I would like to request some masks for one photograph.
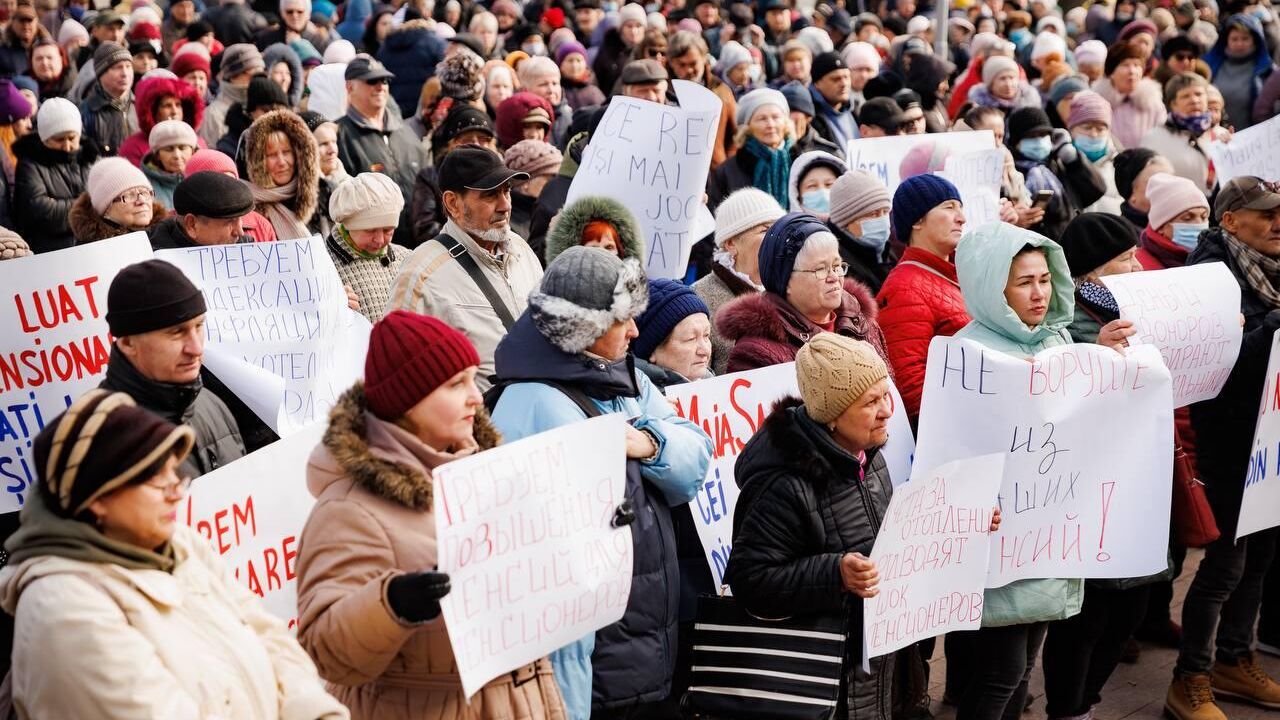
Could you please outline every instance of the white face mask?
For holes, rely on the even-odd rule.
[[[754,84],[759,82],[761,75],[761,67],[757,65],[751,65],[748,70],[748,76],[752,84]]]

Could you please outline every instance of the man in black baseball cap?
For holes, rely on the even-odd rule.
[[[494,353],[498,343],[525,309],[530,292],[537,289],[542,273],[541,263],[524,239],[510,230],[512,181],[529,179],[529,174],[507,168],[499,155],[488,149],[463,145],[446,154],[437,174],[446,221],[439,235],[418,247],[403,263],[393,283],[388,310],[402,309],[437,317],[466,334],[476,348],[481,360],[477,381],[483,391],[489,386],[489,378],[494,372]]]
[[[186,176],[175,188],[173,200],[175,216],[167,218],[150,231],[151,244],[155,250],[253,242],[243,231],[242,220],[254,207],[253,194],[246,182],[219,172],[203,171]]]
[[[834,52],[824,52],[814,58],[811,75],[813,79],[811,88],[816,110],[813,126],[818,135],[835,144],[845,153],[849,142],[859,137],[852,111],[851,95],[852,91],[852,79],[850,71],[840,55]]]

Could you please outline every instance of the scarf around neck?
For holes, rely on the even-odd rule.
[[[788,207],[790,202],[788,186],[789,171],[791,163],[790,152],[793,142],[789,137],[781,147],[775,150],[764,145],[754,137],[749,137],[742,148],[757,161],[753,169],[753,185],[774,197],[783,208]]]
[[[171,543],[167,542],[153,551],[108,538],[90,523],[58,516],[46,505],[43,492],[36,488],[28,497],[20,515],[21,524],[17,532],[6,541],[5,548],[10,553],[9,564],[14,565],[30,559],[46,556],[60,557],[83,562],[113,564],[132,570],[160,570],[171,574],[177,563]]]
[[[264,188],[254,184],[250,184],[255,203],[271,223],[279,240],[287,240],[307,238],[313,235],[290,206],[297,196],[297,176],[288,183],[274,188]]]
[[[1223,232],[1226,247],[1230,255],[1239,267],[1246,282],[1262,299],[1265,303],[1274,309],[1280,309],[1280,259],[1268,257],[1257,251],[1229,233]]]

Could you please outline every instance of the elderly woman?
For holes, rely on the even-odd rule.
[[[89,170],[86,180],[86,189],[71,206],[69,223],[77,245],[148,229],[163,219],[168,212],[156,198],[150,182],[142,171],[122,158],[109,157],[98,160]]]
[[[646,245],[638,224],[633,215],[623,204],[614,199],[602,196],[583,196],[564,207],[555,219],[548,233],[546,244],[546,263],[549,264],[566,249],[579,245],[604,249],[616,255],[621,259],[634,258],[643,263],[646,259]]]
[[[711,272],[693,284],[692,288],[707,305],[713,318],[718,314],[720,309],[738,296],[758,293],[763,289],[759,272],[759,249],[769,227],[786,213],[773,197],[751,186],[734,192],[717,208],[714,237],[715,245]],[[713,367],[716,374],[725,374],[733,344],[720,334],[713,323],[711,334]]]
[[[1031,85],[1021,78],[1019,66],[1012,58],[1001,55],[996,55],[986,59],[981,72],[982,84],[972,86],[968,92],[968,102],[973,105],[998,108],[1006,113],[1020,107],[1041,107],[1041,96]]]
[[[17,140],[12,148],[19,162],[16,173],[12,214],[18,231],[31,239],[36,253],[71,247],[75,241],[69,221],[69,214],[76,199],[84,192],[90,167],[98,157],[98,150],[91,140],[82,144],[82,123],[79,111],[74,104],[64,98],[52,98],[42,103],[37,114],[38,130]]]
[[[561,71],[562,87],[565,100],[574,111],[584,108],[602,105],[607,101],[604,93],[596,85],[587,58],[587,51],[580,43],[571,40],[563,43],[555,50],[555,60]]]
[[[197,149],[198,140],[195,131],[182,120],[165,120],[154,125],[149,136],[149,152],[144,156],[141,168],[149,180],[159,202],[168,210],[172,210],[174,192],[185,175],[187,162]]]
[[[1092,204],[1085,208],[1085,212],[1105,212],[1119,216],[1123,200],[1116,187],[1114,161],[1120,150],[1111,134],[1112,112],[1110,104],[1097,93],[1085,90],[1075,94],[1071,101],[1066,116],[1066,126],[1071,134],[1074,146],[1082,154],[1103,180],[1106,187],[1106,193]]]
[[[635,319],[647,307],[647,282],[637,258],[622,259],[600,248],[570,247],[547,266],[538,291],[530,294],[528,308],[498,345],[495,357],[499,391],[491,396],[494,422],[507,438],[514,440],[605,413],[620,413],[631,419],[626,446],[628,468],[626,495],[640,521],[632,526],[634,566],[629,605],[621,620],[551,653],[571,720],[618,716],[620,709],[643,713],[667,698],[672,679],[677,644],[676,631],[681,590],[671,509],[689,503],[705,476],[711,457],[711,441],[697,426],[677,416],[650,380],[632,366],[627,346],[637,335]]]
[[[793,162],[789,172],[789,208],[791,212],[805,212],[816,216],[820,219],[826,221],[830,212],[831,188],[838,178],[848,172],[848,167],[839,157],[823,151],[811,151],[802,154]]]
[[[501,61],[489,61],[484,67],[483,72],[485,80],[485,91],[483,97],[485,108],[491,118],[495,118],[497,110],[501,103],[513,95],[518,85],[515,70],[509,65]]]
[[[792,213],[775,222],[766,233],[759,251],[759,274],[766,293],[738,298],[723,307],[716,317],[717,328],[722,336],[734,343],[727,365],[729,373],[793,361],[800,347],[816,333],[826,331],[868,341],[883,356],[885,352],[884,339],[876,319],[877,307],[871,292],[862,284],[847,278],[848,266],[840,256],[838,242],[824,224],[812,215]]]
[[[248,179],[252,185],[258,211],[269,219],[279,240],[311,237],[312,233],[307,226],[317,206],[319,171],[316,140],[300,117],[290,110],[277,110],[261,116],[247,130],[243,141],[247,163]]]
[[[1182,73],[1171,77],[1164,87],[1164,96],[1169,112],[1164,122],[1146,132],[1142,140],[1142,145],[1167,159],[1173,167],[1174,173],[1191,181],[1207,196],[1212,194],[1216,178],[1211,174],[1208,147],[1216,141],[1228,141],[1231,135],[1224,131],[1220,134],[1215,131],[1215,124],[1208,105],[1209,82],[1197,74]]]
[[[469,700],[465,697],[438,601],[450,592],[449,576],[432,570],[438,562],[432,501],[432,470],[446,462],[495,447],[501,440],[484,410],[475,378],[480,358],[464,335],[433,317],[396,310],[375,325],[369,343],[364,382],[346,391],[332,410],[326,435],[307,463],[308,487],[317,500],[302,532],[298,560],[298,637],[355,720],[392,720],[425,717],[563,719],[563,704],[548,662],[543,658],[489,682]]]
[[[645,312],[636,318],[638,336],[631,342],[637,368],[646,374],[658,389],[664,391],[668,386],[700,380],[712,376],[711,311],[693,289],[679,282],[665,279],[651,279],[649,283],[649,302]]]
[[[1157,172],[1148,179],[1146,189],[1150,204],[1147,226],[1142,230],[1137,257],[1144,269],[1153,270],[1185,266],[1188,256],[1197,246],[1200,234],[1209,228],[1210,207],[1199,187],[1189,179],[1164,172]]]
[[[1147,131],[1165,122],[1166,116],[1165,104],[1162,100],[1160,85],[1154,80],[1144,77],[1145,67],[1141,51],[1128,43],[1116,43],[1108,49],[1105,65],[1106,76],[1093,84],[1092,89],[1109,102],[1113,110],[1112,134],[1122,148],[1136,148],[1142,145],[1142,140]]]
[[[912,177],[898,186],[893,199],[892,226],[897,240],[908,245],[897,265],[888,275],[877,297],[880,309],[879,322],[885,336],[889,358],[908,418],[914,424],[918,418],[929,346],[934,336],[952,336],[970,322],[958,281],[956,268],[951,259],[960,243],[965,221],[960,193],[952,183],[936,175],[925,174]]]
[[[708,206],[714,209],[731,193],[744,187],[755,187],[768,193],[782,206],[789,206],[789,183],[790,169],[799,153],[794,144],[795,134],[794,127],[790,120],[790,109],[785,96],[777,90],[761,88],[743,95],[737,102],[736,120],[739,127],[734,138],[737,154],[714,169],[708,180]]]
[[[956,251],[957,275],[972,321],[955,335],[974,341],[992,350],[1027,359],[1040,351],[1072,342],[1065,331],[1073,320],[1075,287],[1061,246],[1046,237],[1003,223],[990,223],[966,234]],[[1036,579],[1019,581],[985,592],[982,626],[979,630],[954,634],[954,641],[963,656],[987,660],[975,666],[959,700],[959,716],[995,718],[1024,706],[1027,689],[1028,664],[1035,657],[1048,623],[1073,617],[1080,612],[1084,583],[1078,579]],[[1122,345],[1133,330],[1111,323],[1101,330],[1098,342],[1115,348]]]
[[[329,211],[335,224],[326,241],[326,247],[341,280],[353,290],[358,300],[358,310],[372,322],[377,322],[386,314],[390,287],[402,261],[411,251],[391,242],[404,201],[395,181],[383,173],[362,173],[338,186],[331,196]]]
[[[4,610],[16,617],[11,683],[13,704],[20,718],[232,717],[259,720],[346,719],[349,713],[323,688],[315,668],[282,621],[267,612],[240,579],[236,581],[206,540],[177,519],[191,481],[178,471],[194,444],[194,433],[139,408],[129,395],[94,389],[79,398],[36,437],[32,454],[39,481],[26,497],[19,531],[7,541],[8,564],[0,574]],[[128,668],[128,679],[104,672],[105,668]]]
[[[351,178],[340,160],[338,146],[338,129],[335,123],[312,111],[304,111],[298,114],[310,130],[316,142],[319,174],[317,209],[309,225],[315,234],[326,236],[332,231],[333,221],[329,213],[329,204],[335,188]]]

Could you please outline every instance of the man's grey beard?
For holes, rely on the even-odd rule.
[[[508,239],[509,225],[499,228],[491,228],[483,230],[479,230],[462,224],[463,229],[480,241],[493,244],[501,248],[505,248],[508,243]]]

